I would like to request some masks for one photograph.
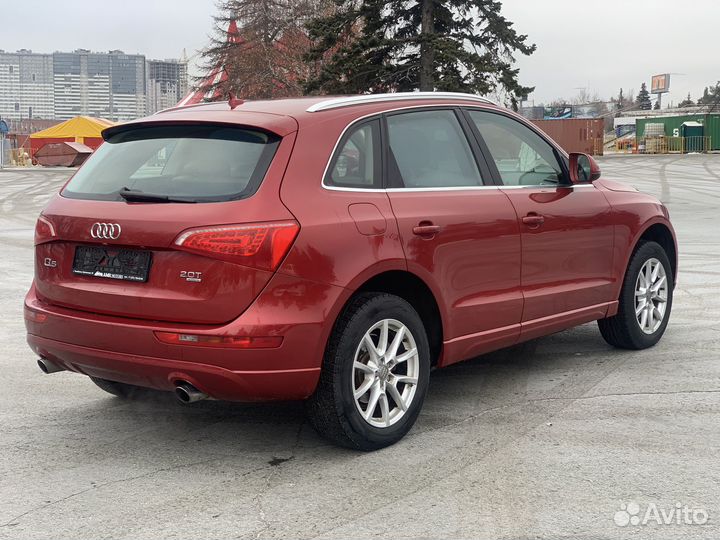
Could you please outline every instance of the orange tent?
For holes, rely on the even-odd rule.
[[[65,142],[80,143],[85,145],[93,149],[97,149],[103,142],[101,131],[115,124],[107,120],[86,116],[78,116],[39,132],[30,135],[31,145],[31,157],[34,157],[36,152],[46,144],[51,143]]]

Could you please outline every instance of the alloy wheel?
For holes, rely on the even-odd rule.
[[[392,426],[400,420],[409,409],[416,394],[420,365],[415,339],[407,326],[395,319],[385,319],[376,323],[366,332],[356,350],[353,366],[353,394],[356,407],[365,421],[373,427],[384,428]]]
[[[656,257],[647,260],[641,268],[636,281],[635,290],[635,311],[636,319],[641,330],[646,334],[653,334],[661,325],[665,316],[668,298],[668,283],[666,271],[662,263]]]

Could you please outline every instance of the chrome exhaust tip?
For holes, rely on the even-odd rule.
[[[57,364],[46,358],[41,357],[36,361],[39,367],[45,374],[49,374],[54,373],[61,371],[65,371],[65,368],[60,366]]]
[[[175,396],[183,403],[188,404],[206,399],[210,396],[202,392],[189,383],[184,382],[177,385],[175,389]]]

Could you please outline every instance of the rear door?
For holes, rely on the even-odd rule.
[[[410,270],[431,284],[445,316],[445,363],[462,360],[492,348],[511,344],[517,339],[522,307],[522,296],[520,290],[520,235],[515,213],[506,195],[496,188],[485,184],[483,178],[489,174],[484,162],[478,160],[467,134],[467,128],[457,110],[450,108],[434,108],[393,113],[385,116],[388,192]]]
[[[128,129],[112,136],[78,172],[43,212],[36,237],[36,288],[41,301],[92,313],[165,321],[205,324],[224,323],[240,315],[262,290],[297,231],[297,224],[278,198],[279,185],[294,139],[293,133],[281,137],[260,130],[213,125],[191,125]]]
[[[569,323],[603,317],[613,291],[613,248],[614,230],[611,218],[611,207],[602,193],[591,184],[573,185],[568,182],[563,160],[554,147],[533,129],[499,111],[469,110],[467,116],[490,155],[494,179],[510,199],[516,211],[522,236],[522,285],[525,301],[523,316],[523,337],[528,338],[564,327]]]

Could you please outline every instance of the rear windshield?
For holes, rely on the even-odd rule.
[[[126,189],[198,202],[215,202],[246,198],[255,193],[263,179],[279,143],[279,138],[259,131],[218,126],[167,126],[136,129],[119,133],[109,138],[90,158],[66,186],[62,193],[64,197],[84,199],[123,201],[119,191]]]

